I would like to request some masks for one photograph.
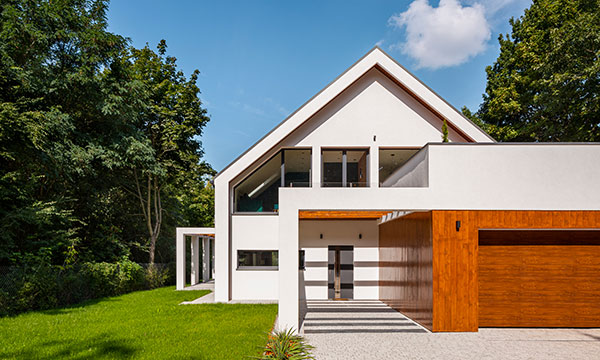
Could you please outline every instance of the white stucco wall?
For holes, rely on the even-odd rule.
[[[330,146],[413,146],[420,147],[430,141],[441,141],[441,133],[442,121],[411,96],[394,84],[391,80],[376,69],[372,69],[311,119],[302,129],[291,137],[297,146],[307,146],[317,145],[325,147]],[[449,138],[453,141],[466,141],[450,128]]]
[[[265,151],[254,164],[245,163],[247,167],[231,178],[220,176],[216,178],[215,214],[216,236],[216,299],[223,302],[232,299],[269,299],[278,288],[273,286],[270,279],[276,276],[273,272],[265,273],[236,270],[238,249],[278,242],[278,217],[261,215],[253,216],[231,215],[232,210],[231,195],[235,186],[264,162],[283,147],[303,147],[312,149],[312,179],[313,189],[321,187],[321,149],[335,147],[357,147],[369,149],[369,182],[372,189],[378,188],[378,156],[379,148],[400,147],[421,147],[429,142],[441,140],[442,121],[378,70],[372,69],[274,147]],[[450,138],[456,141],[465,141],[451,129]],[[257,284],[262,284],[266,291],[260,292],[256,291]],[[256,238],[251,233],[259,233],[267,238]],[[361,296],[366,290],[359,288],[357,293]],[[236,162],[232,167],[237,168],[244,162]],[[263,143],[256,146],[262,149]],[[233,173],[229,168],[226,174]]]
[[[600,144],[531,144],[507,144],[487,145],[483,144],[461,145],[432,145],[428,147],[429,157],[429,186],[433,197],[437,199],[430,208],[461,208],[555,210],[600,210]]]
[[[379,293],[378,281],[379,273],[377,264],[379,259],[378,248],[378,229],[376,220],[301,220],[299,224],[299,245],[301,250],[305,250],[306,269],[300,279],[304,280],[304,284],[300,283],[300,291],[299,298],[311,300],[324,299],[328,298],[327,290],[328,272],[327,266],[329,245],[353,245],[354,267],[354,299],[378,299]],[[323,240],[319,237],[323,233]],[[363,236],[359,240],[359,234]]]
[[[232,220],[232,300],[278,300],[279,291],[279,279],[277,270],[259,270],[237,269],[237,250],[279,250],[278,230],[278,215],[233,215]]]

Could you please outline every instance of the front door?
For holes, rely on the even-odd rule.
[[[353,246],[328,246],[328,298],[336,300],[349,299],[353,299]]]

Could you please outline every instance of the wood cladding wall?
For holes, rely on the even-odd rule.
[[[379,259],[380,275],[379,280],[380,300],[432,331],[433,317],[432,268],[432,251],[431,213],[414,213],[379,225]]]
[[[434,316],[433,331],[477,331],[478,327],[477,310],[478,295],[477,290],[477,230],[477,213],[469,211],[432,211],[433,239],[433,289],[434,299],[433,310]],[[456,221],[462,221],[458,232]]]
[[[504,315],[498,308],[512,302],[518,302],[511,292],[501,295],[490,292],[503,284],[501,269],[494,270],[481,264],[491,257],[498,256],[505,256],[479,245],[479,231],[487,229],[497,231],[501,229],[544,229],[544,234],[537,234],[535,242],[549,237],[547,230],[556,229],[600,229],[600,212],[596,211],[432,211],[433,237],[433,297],[434,331],[476,331],[479,326],[535,326],[529,321],[538,318],[536,326],[559,326],[557,321],[551,317],[561,316],[551,304],[548,308],[548,313],[545,318],[539,310],[525,309],[520,313],[529,315],[529,320],[521,314],[522,322],[500,318]],[[596,263],[591,262],[592,257],[597,256],[597,247],[591,245],[578,245],[582,242],[589,242],[590,231],[570,238],[575,245],[570,245],[580,258],[577,264],[566,252],[561,260],[548,245],[537,245],[530,251],[547,252],[545,256],[537,257],[540,261],[547,257],[549,262],[556,261],[556,271],[571,271],[575,278],[581,278],[578,271],[598,280],[600,273]],[[591,296],[600,297],[600,288],[592,280],[576,285],[571,297],[562,307],[579,307],[579,298],[586,302],[587,292]],[[595,327],[600,325],[597,308],[583,307],[582,311],[587,312],[587,319],[596,319]],[[553,286],[555,296],[564,296],[568,291],[558,285],[562,280],[557,277]],[[527,274],[538,270],[513,266],[506,271],[516,274],[523,271]],[[537,296],[539,302],[545,290],[540,290],[538,295],[531,294],[530,301]],[[513,234],[506,241],[514,244],[519,239]],[[564,233],[557,232],[556,235],[569,242]],[[456,230],[456,220],[461,222],[460,230]],[[501,278],[495,278],[488,271],[495,272]],[[493,240],[496,233],[486,241]],[[573,322],[573,326],[584,326]]]
[[[380,225],[380,296],[381,300],[433,331],[477,331],[480,326],[574,326],[600,326],[600,244],[598,238],[600,226],[600,211],[489,211],[479,210],[435,211],[424,213],[413,213]]]

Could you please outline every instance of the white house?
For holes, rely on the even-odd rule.
[[[433,331],[475,331],[481,326],[600,326],[600,306],[596,300],[600,287],[600,144],[581,144],[499,144],[379,48],[373,49],[224,169],[215,177],[215,300],[278,300],[280,328],[299,328],[301,308],[306,299],[379,299]],[[211,237],[213,229],[181,229],[178,233],[178,289],[185,286],[185,234]],[[449,143],[441,143],[444,120],[449,128]],[[192,255],[193,269],[200,263],[196,244]],[[553,303],[551,310],[539,308],[547,300]]]

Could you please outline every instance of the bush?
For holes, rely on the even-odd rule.
[[[34,268],[30,267],[12,268],[6,272],[0,285],[0,315],[7,315],[35,309],[49,309],[55,307],[59,304],[57,296],[58,291],[55,272],[51,266],[42,263]]]
[[[0,283],[0,316],[12,315],[27,311],[48,309],[75,304],[97,298],[119,295],[134,291],[157,288],[163,286],[172,280],[169,269],[169,265],[151,265],[146,268],[127,259],[124,259],[117,263],[87,263],[65,267],[54,266],[42,263],[38,264],[34,267],[28,266],[14,267],[4,271]]]
[[[133,291],[145,289],[145,276],[143,268],[140,265],[128,260],[123,260],[118,263],[88,263],[84,264],[81,273],[83,277],[88,279],[88,285],[95,297],[101,297],[114,296]]]
[[[159,266],[155,264],[150,264],[146,270],[146,284],[147,288],[152,289],[164,286],[169,281],[170,277],[170,272],[168,268]]]
[[[304,338],[294,333],[293,329],[276,331],[269,335],[268,341],[263,352],[263,355],[258,359],[265,360],[288,360],[286,359],[300,360],[315,359],[310,352],[313,348],[311,345],[307,344]]]
[[[32,276],[28,277],[23,277],[23,280],[16,295],[17,308],[26,310],[41,309],[50,309],[56,307],[58,304],[57,295],[58,285],[57,287],[56,275],[52,268],[47,266],[40,266]]]

